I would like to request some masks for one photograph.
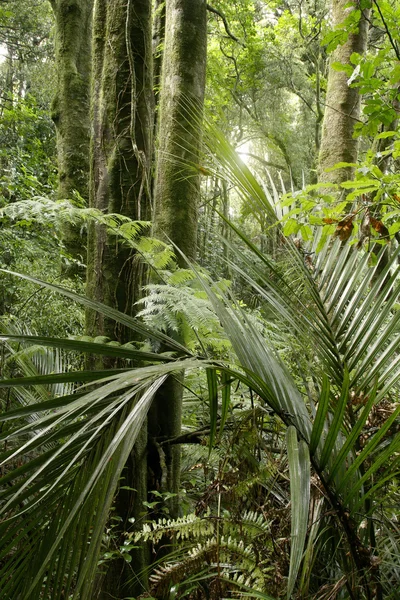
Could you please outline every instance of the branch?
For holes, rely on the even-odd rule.
[[[237,38],[230,30],[228,22],[225,16],[225,15],[215,8],[208,4],[207,5],[207,10],[212,13],[218,16],[222,19],[226,33],[231,39],[238,43],[243,47],[246,48],[246,45]]]
[[[374,3],[378,11],[385,29],[390,41],[391,45],[395,52],[397,59],[400,60],[400,55],[398,47],[396,41],[393,39],[388,26],[385,20],[382,12],[377,0],[374,0]]]
[[[158,438],[158,442],[161,446],[165,445],[186,444],[202,444],[203,442],[202,437],[210,434],[210,429],[208,426],[203,428],[196,431],[191,431],[180,435],[173,438],[162,439]]]

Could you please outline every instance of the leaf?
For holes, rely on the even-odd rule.
[[[389,232],[385,225],[381,221],[374,218],[374,217],[370,216],[370,221],[371,225],[381,236],[386,237],[389,239]]]
[[[340,184],[342,188],[347,189],[355,189],[360,188],[362,191],[364,188],[379,189],[380,185],[381,185],[379,181],[372,179],[361,179],[363,180],[347,181],[343,182]]]
[[[299,230],[300,225],[295,219],[291,218],[289,218],[284,225],[283,230],[283,232],[285,236],[289,236],[295,233]]]
[[[218,414],[218,388],[217,373],[215,369],[206,368],[206,373],[208,386],[208,390],[210,411],[210,425],[209,448],[210,453],[214,444],[216,433]]]
[[[308,519],[310,495],[310,464],[308,446],[302,439],[298,444],[296,427],[290,426],[287,431],[286,437],[288,454],[290,484],[291,506],[291,545],[290,562],[287,593],[287,599],[289,600],[293,591],[299,571],[302,559],[306,538],[308,526]]]
[[[327,436],[321,452],[321,456],[318,462],[319,468],[323,471],[331,457],[340,429],[343,424],[343,417],[346,411],[349,393],[349,375],[347,371],[345,371],[341,395],[337,403]]]
[[[150,352],[146,352],[139,350],[135,350],[126,346],[115,346],[93,342],[62,338],[56,338],[41,336],[24,335],[0,334],[0,340],[11,340],[19,342],[25,342],[31,344],[35,344],[63,349],[83,353],[87,353],[122,358],[126,360],[139,360],[156,362],[157,361],[173,361],[175,359],[165,354],[158,354]]]
[[[221,420],[219,432],[219,435],[221,435],[223,431],[228,415],[230,403],[231,389],[231,379],[228,374],[223,370],[221,374],[222,390],[222,403]]]
[[[99,371],[80,371],[63,373],[59,373],[48,375],[41,375],[30,377],[23,377],[8,379],[0,379],[0,387],[9,387],[35,385],[39,385],[70,382],[88,382],[105,380],[119,374],[127,372],[131,369],[111,369]]]
[[[335,235],[343,242],[349,239],[354,228],[353,221],[355,215],[350,215],[338,223],[335,231]]]
[[[339,470],[345,463],[347,455],[356,448],[356,444],[363,427],[367,420],[371,410],[375,402],[377,389],[378,380],[377,380],[365,406],[358,420],[347,437],[346,441],[341,448],[334,462],[329,469],[329,480],[332,480],[336,475]]]
[[[334,70],[340,72],[345,72],[350,77],[353,71],[353,67],[351,65],[345,64],[337,61],[333,61],[330,63],[330,67]]]
[[[385,139],[390,137],[394,137],[398,135],[398,132],[394,131],[386,131],[379,133],[376,137],[376,139]]]
[[[328,377],[324,374],[323,378],[321,394],[320,395],[317,412],[314,422],[311,435],[310,444],[310,453],[312,457],[314,455],[320,442],[323,429],[328,412],[329,406],[330,383]]]

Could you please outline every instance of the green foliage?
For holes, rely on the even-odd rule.
[[[356,8],[356,3],[349,2],[349,6],[350,10],[347,11],[347,14],[343,21],[332,30],[328,31],[322,40],[322,44],[327,46],[328,52],[331,52],[339,46],[344,44],[347,40],[350,34],[357,32],[362,8],[367,8],[369,4],[369,0],[366,1],[364,7]]]
[[[270,540],[270,523],[265,521],[263,515],[247,511],[235,519],[226,511],[222,517],[215,517],[206,513],[202,518],[193,513],[175,520],[162,520],[143,527],[142,531],[133,535],[135,543],[141,540],[150,541],[154,543],[166,538],[187,541],[185,551],[176,553],[168,563],[155,569],[151,576],[151,593],[157,597],[168,592],[174,584],[177,597],[183,597],[196,585],[201,588],[205,584],[211,589],[219,579],[220,593],[227,593],[229,589],[235,589],[246,586],[259,591],[265,589],[266,579],[270,577],[273,568],[269,565],[267,556],[271,553],[272,547]],[[257,558],[257,554],[264,543],[269,549],[264,548],[262,565]],[[203,573],[211,562],[215,565],[212,572],[207,573],[208,583]]]
[[[145,236],[150,223],[52,201],[54,142],[52,126],[41,103],[24,94],[7,96],[0,121],[3,243],[0,248],[1,265],[30,275],[3,274],[1,312],[11,314],[2,326],[1,391],[0,589],[5,598],[28,600],[93,599],[99,564],[122,557],[129,564],[137,544],[173,546],[151,572],[151,593],[156,597],[284,596],[317,600],[330,597],[372,598],[374,594],[395,600],[398,592],[400,533],[397,522],[400,452],[398,391],[400,376],[398,355],[399,305],[399,182],[396,166],[400,145],[395,125],[398,71],[396,56],[398,9],[383,1],[374,5],[372,17],[378,44],[365,59],[353,54],[350,65],[337,65],[364,96],[364,120],[357,133],[374,137],[373,147],[355,167],[355,179],[336,187],[313,185],[288,195],[275,207],[276,184],[261,183],[217,128],[206,125],[207,167],[193,166],[229,189],[246,227],[231,219],[226,197],[219,202],[221,222],[204,222],[205,234],[213,230],[215,243],[204,255],[217,277],[210,278],[200,266],[177,270],[171,246]],[[325,58],[317,43],[325,28],[325,6],[273,5],[246,0],[221,2],[215,4],[226,16],[235,39],[230,38],[220,17],[212,16],[209,68],[213,119],[224,113],[235,146],[247,136],[261,137],[260,154],[288,170],[294,164],[294,180],[312,167],[312,127],[320,116],[319,96],[324,84],[319,72]],[[180,499],[183,516],[146,522],[141,532],[126,531],[126,544],[113,548],[113,528],[118,519],[113,504],[123,467],[144,424],[152,399],[167,376],[185,371],[182,488]],[[85,298],[80,282],[40,283],[37,279],[60,281],[59,231],[65,221],[84,227],[93,220],[115,234],[114,242],[135,248],[156,274],[136,319]],[[121,345],[106,337],[83,337],[83,312],[73,301],[131,329],[135,343]],[[342,27],[324,37],[330,51],[353,31],[358,11],[352,11]],[[86,355],[106,357],[120,368],[84,371],[79,362]],[[11,3],[12,10],[0,9],[0,20],[23,15],[33,3]],[[162,510],[162,494],[154,489],[145,506]],[[13,74],[13,86],[26,84],[22,71]],[[178,440],[154,440],[165,451]]]
[[[382,491],[398,472],[399,435],[396,431],[400,409],[388,399],[398,391],[399,373],[397,351],[398,313],[395,308],[399,291],[397,260],[398,250],[392,250],[385,268],[379,269],[384,247],[374,267],[368,267],[369,256],[339,242],[323,248],[311,269],[289,239],[284,245],[287,262],[293,269],[281,272],[267,255],[233,225],[255,262],[240,256],[248,271],[237,270],[265,306],[269,306],[281,331],[288,331],[287,344],[295,337],[302,348],[302,359],[294,364],[274,348],[274,338],[267,338],[238,302],[233,309],[229,291],[214,286],[196,270],[196,281],[206,294],[231,345],[229,359],[194,358],[184,345],[135,319],[50,284],[41,284],[104,314],[181,357],[158,364],[97,372],[80,372],[4,381],[0,385],[48,384],[71,381],[97,383],[93,388],[82,387],[77,393],[4,413],[1,419],[14,425],[6,434],[14,449],[3,456],[11,486],[2,489],[2,514],[15,517],[2,523],[5,557],[3,581],[7,594],[31,599],[50,592],[56,600],[66,586],[74,597],[89,598],[101,547],[101,538],[121,470],[156,390],[169,373],[202,369],[217,371],[218,377],[209,376],[210,433],[218,430],[214,422],[221,417],[244,449],[253,435],[259,436],[262,460],[268,460],[269,476],[257,482],[266,492],[257,498],[268,516],[277,498],[285,499],[286,462],[269,458],[277,451],[284,456],[281,432],[288,429],[290,438],[289,463],[302,475],[292,482],[292,567],[289,586],[293,586],[298,569],[312,594],[340,580],[367,593],[375,583],[373,565],[380,559],[380,587],[390,591],[391,564],[384,561],[382,532],[373,526],[384,501]],[[254,554],[254,539],[247,540],[241,517],[234,515],[239,527],[229,524],[227,533],[221,529],[226,485],[229,494],[229,466],[248,464],[249,482],[254,481],[257,461],[255,453],[226,453],[223,438],[212,433],[218,444],[218,476],[208,487],[202,506],[210,506],[216,518],[217,538],[202,540],[188,563],[164,565],[154,585],[166,585],[192,577],[207,559],[222,565],[215,585],[264,589],[270,573]],[[300,558],[307,528],[303,499],[309,478],[310,467],[325,508],[315,540],[315,553],[301,572]],[[225,155],[225,171],[254,206],[273,212],[261,187],[222,139],[217,151]],[[253,424],[262,423],[261,429],[236,427],[226,402],[234,403],[237,385],[250,390],[250,415],[258,415]],[[103,353],[117,351],[111,344],[68,341],[69,349]],[[161,523],[165,536],[169,530],[191,527],[189,520]],[[268,434],[263,415],[271,419],[281,423],[279,433]],[[32,545],[24,545],[24,536],[33,536],[39,563],[32,562]],[[188,273],[178,272],[175,281],[177,287],[188,284]],[[31,453],[21,472],[14,462]],[[17,532],[21,541],[18,559],[13,551]],[[240,479],[237,486],[250,491],[254,485]],[[224,582],[221,570],[226,563],[230,583]],[[259,514],[247,492],[248,509]],[[22,495],[25,503],[23,516],[18,509]],[[267,450],[271,438],[279,449]],[[24,581],[16,576],[23,564]],[[47,439],[55,444],[48,450]],[[32,436],[26,445],[26,432]]]
[[[323,116],[319,102],[321,77],[318,70],[323,70],[323,59],[319,46],[319,38],[326,25],[324,4],[318,2],[313,6],[290,3],[283,8],[275,3],[269,6],[252,0],[241,0],[233,3],[220,0],[215,6],[224,14],[235,39],[227,35],[221,18],[211,15],[209,28],[212,34],[209,44],[208,61],[208,98],[206,104],[212,117],[229,136],[234,144],[250,143],[252,153],[272,164],[274,168],[285,172],[284,176],[287,182],[292,177],[299,182],[303,172],[309,173],[314,161],[313,153],[315,120]]]
[[[145,287],[147,294],[138,304],[146,306],[138,314],[148,325],[167,333],[175,332],[180,334],[191,351],[207,351],[218,356],[225,354],[229,350],[230,345],[224,334],[219,321],[206,295],[192,270],[179,269],[172,272],[163,271],[159,272],[163,280],[163,284],[150,284]],[[216,291],[226,289],[230,282],[220,281],[213,286]]]
[[[42,109],[37,103],[33,96],[29,95],[22,99],[18,99],[14,101],[12,95],[0,115],[0,186],[3,203],[29,199],[35,195],[51,195],[55,187],[56,172],[55,163],[55,148],[54,127],[47,111]]]
[[[370,2],[366,0],[364,9],[371,8],[371,33],[372,43],[366,54],[362,56],[355,52],[350,58],[351,64],[333,63],[333,67],[340,71],[344,71],[348,77],[348,85],[358,88],[363,100],[362,106],[363,120],[355,124],[354,135],[358,136],[373,137],[395,124],[398,114],[398,92],[397,85],[399,74],[398,62],[400,57],[398,46],[399,33],[399,9],[395,4],[387,2]],[[328,52],[332,51],[339,45],[344,43],[352,32],[356,31],[361,10],[353,10],[348,12],[347,16],[342,23],[333,30],[328,32],[322,42],[327,45]]]
[[[369,151],[364,161],[357,164],[339,163],[332,168],[337,169],[350,166],[355,168],[355,178],[341,183],[340,185],[324,183],[310,185],[299,191],[289,193],[283,196],[280,202],[280,208],[284,215],[281,220],[284,236],[298,235],[304,242],[309,242],[314,235],[313,230],[320,231],[315,251],[320,252],[327,242],[335,236],[344,241],[369,249],[372,244],[384,244],[394,239],[399,229],[399,203],[400,179],[397,172],[383,172],[376,163],[382,158],[382,152]],[[395,139],[393,146],[384,153],[385,158],[396,159],[398,150],[397,132],[386,132],[377,136],[376,141],[390,139]]]
[[[77,305],[65,300],[57,294],[49,293],[39,289],[35,285],[25,284],[3,273],[1,277],[0,312],[12,321],[22,322],[32,331],[51,336],[64,336],[83,329],[83,313]],[[60,275],[62,261],[58,239],[49,231],[43,230],[24,220],[14,226],[7,226],[8,219],[3,219],[3,233],[0,245],[0,264],[2,268],[13,269],[41,277],[47,276],[50,280],[59,281],[71,289],[83,291],[83,283],[78,279],[69,281],[63,279]]]

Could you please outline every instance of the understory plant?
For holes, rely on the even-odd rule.
[[[280,249],[287,268],[283,269],[231,222],[245,252],[230,244],[231,269],[252,289],[260,307],[280,336],[269,335],[271,328],[259,328],[228,287],[214,286],[195,265],[188,265],[230,345],[229,353],[217,355],[204,343],[187,346],[140,319],[128,316],[55,285],[38,281],[45,289],[58,292],[132,330],[132,337],[147,342],[123,345],[98,341],[50,338],[9,333],[3,339],[122,359],[123,368],[55,373],[0,380],[4,389],[75,382],[74,392],[5,407],[1,417],[2,458],[0,581],[1,597],[23,600],[93,599],[98,561],[104,550],[103,534],[124,465],[138,436],[155,393],[170,374],[189,374],[201,373],[204,383],[203,395],[208,409],[208,453],[224,449],[224,435],[236,424],[238,388],[265,418],[255,417],[261,462],[266,467],[253,470],[259,479],[255,503],[243,504],[233,518],[220,489],[212,499],[203,500],[205,512],[190,504],[180,520],[152,523],[134,538],[136,544],[181,532],[198,571],[175,568],[175,576],[166,577],[175,567],[167,558],[152,575],[160,598],[177,591],[188,598],[196,586],[196,597],[248,596],[266,598],[283,593],[289,598],[369,600],[398,597],[400,587],[399,528],[396,510],[400,456],[398,385],[400,374],[398,343],[400,282],[398,260],[400,249],[394,240],[385,244],[372,262],[368,248],[364,253],[338,239],[315,253],[319,235],[313,236],[306,251],[276,231]],[[213,148],[225,176],[248,204],[277,219],[260,184],[222,136],[213,131]],[[280,535],[287,540],[280,548],[289,557],[279,583],[273,581],[268,560]],[[279,493],[290,520],[277,525],[272,521]],[[258,528],[265,541],[262,554],[248,526]],[[228,478],[214,477],[215,485],[229,485]],[[208,584],[197,586],[204,568]],[[200,542],[202,561],[192,553]],[[209,570],[216,574],[210,588]],[[274,342],[285,339],[285,347]],[[168,444],[178,440],[159,440]]]

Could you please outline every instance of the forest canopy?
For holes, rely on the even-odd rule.
[[[393,0],[152,0],[3,0],[0,4],[0,508],[0,600],[100,600],[256,598],[266,600],[397,600],[400,596],[400,357],[398,345],[400,314],[400,6]]]

